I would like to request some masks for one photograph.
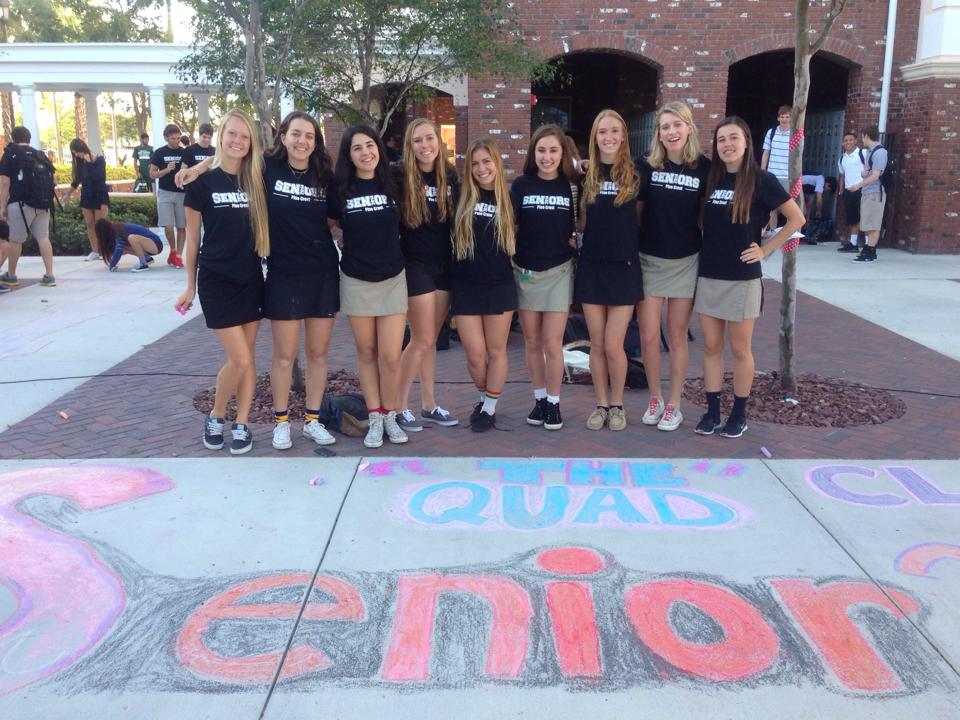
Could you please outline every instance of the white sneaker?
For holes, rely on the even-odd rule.
[[[384,429],[390,442],[396,444],[403,444],[408,442],[408,436],[400,427],[397,422],[397,415],[396,411],[392,410],[384,417]]]
[[[644,425],[658,425],[665,410],[663,399],[659,397],[651,397],[648,408],[641,419]]]
[[[679,408],[672,405],[667,405],[660,420],[657,425],[657,429],[663,431],[672,431],[677,429],[683,421],[683,415]]]
[[[369,413],[368,422],[368,430],[363,442],[364,446],[368,448],[380,448],[383,444],[384,422],[384,416],[380,413],[375,411]]]
[[[312,420],[304,424],[303,431],[303,436],[313,440],[320,445],[330,445],[335,443],[336,441],[329,431],[327,431],[324,425],[315,420]]]
[[[88,262],[93,261],[100,260],[101,258],[100,254],[94,251],[92,251],[84,258],[84,262]]]
[[[276,450],[285,450],[292,447],[291,435],[289,422],[278,422],[275,426],[273,434],[272,445]]]

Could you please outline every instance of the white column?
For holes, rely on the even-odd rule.
[[[280,97],[280,120],[282,121],[289,113],[294,111],[295,107],[293,97],[283,92]]]
[[[163,87],[150,87],[149,90],[152,142],[154,147],[159,147],[165,144],[163,134],[163,130],[167,122]]]
[[[40,148],[40,140],[39,129],[37,121],[37,107],[35,90],[32,85],[18,87],[23,124],[30,132],[32,147]]]
[[[84,100],[85,105],[88,145],[95,156],[102,152],[102,148],[100,136],[98,108],[97,100],[99,95],[98,91],[81,90],[80,93]]]
[[[198,124],[209,123],[210,119],[209,111],[210,93],[204,92],[195,92],[194,96],[197,102],[198,118]]]

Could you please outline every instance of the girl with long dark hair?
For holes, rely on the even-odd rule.
[[[263,184],[262,156],[255,124],[246,113],[233,108],[226,113],[219,129],[217,148],[210,170],[187,188],[185,200],[187,231],[185,261],[187,272],[187,288],[176,301],[176,310],[183,312],[190,308],[198,291],[207,327],[215,331],[226,355],[226,362],[218,372],[213,410],[205,421],[203,443],[209,450],[223,448],[226,407],[230,397],[236,394],[237,416],[232,428],[231,454],[242,454],[251,450],[253,441],[248,422],[256,381],[254,348],[256,335],[263,312],[263,277],[260,258],[270,256],[270,244],[266,199]]]
[[[97,242],[95,227],[97,221],[107,216],[109,211],[109,187],[106,180],[106,161],[102,154],[94,156],[86,142],[79,138],[74,138],[69,144],[72,160],[72,174],[71,187],[64,195],[62,199],[64,203],[68,202],[79,186],[80,190],[80,206],[92,252],[86,257],[87,261],[99,259],[100,255],[97,251]]]
[[[369,424],[364,446],[371,448],[382,447],[384,432],[392,443],[407,443],[408,437],[397,423],[397,413],[402,345],[407,307],[407,291],[400,237],[401,212],[385,149],[378,133],[371,128],[360,125],[349,128],[342,137],[335,169],[336,189],[328,203],[328,216],[337,221],[343,232],[340,289],[341,308],[348,317],[355,339],[359,380],[368,410]]]
[[[524,338],[526,362],[533,386],[534,406],[527,418],[528,424],[559,431],[563,424],[559,399],[564,370],[562,344],[573,291],[573,256],[575,249],[575,223],[574,188],[579,181],[563,130],[555,125],[546,125],[537,129],[531,138],[522,175],[514,180],[511,191],[514,215],[517,221],[516,254],[513,259],[515,281],[518,293],[519,315]]]
[[[699,315],[704,341],[704,380],[708,407],[695,429],[696,433],[708,435],[718,431],[724,437],[740,437],[747,429],[746,405],[751,391],[755,368],[751,344],[755,320],[762,308],[762,273],[760,261],[781,247],[804,223],[803,213],[774,175],[758,167],[755,161],[750,129],[740,117],[732,116],[720,121],[714,133],[711,163],[702,218],[703,240],[699,261],[699,273],[694,309]],[[733,381],[734,399],[732,411],[725,424],[720,421],[720,399],[723,377],[724,333],[729,337],[734,363]],[[764,243],[763,230],[773,210],[783,214],[788,222]]]
[[[418,117],[407,126],[403,144],[403,153],[398,174],[402,190],[401,211],[402,215],[401,238],[408,295],[407,321],[410,328],[410,341],[402,354],[398,422],[405,431],[419,432],[424,422],[447,426],[457,425],[458,421],[437,404],[435,392],[436,340],[446,318],[450,302],[451,233],[459,190],[459,181],[456,170],[449,160],[437,126],[430,120]],[[419,373],[421,411],[419,419],[409,408],[409,393],[414,379]]]
[[[466,155],[468,168],[456,213],[454,226],[452,284],[452,308],[459,336],[466,353],[469,373],[481,396],[471,416],[471,429],[477,433],[494,428],[496,407],[506,381],[508,368],[507,345],[513,311],[517,309],[518,301],[511,260],[515,252],[515,221],[499,148],[493,140],[486,138],[471,142]]]
[[[140,261],[131,271],[138,273],[148,270],[154,256],[162,252],[163,244],[160,238],[150,229],[135,223],[126,223],[112,222],[105,218],[102,218],[95,223],[95,235],[98,242],[94,248],[110,271],[116,271],[121,257],[125,254],[134,255]]]

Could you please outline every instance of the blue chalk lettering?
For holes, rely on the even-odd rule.
[[[596,524],[601,514],[607,512],[615,512],[621,522],[637,524],[649,522],[647,518],[631,503],[623,491],[616,489],[596,488],[587,498],[580,511],[574,519],[574,523],[583,524]],[[612,502],[604,503],[609,498]]]
[[[501,482],[507,483],[530,484],[540,484],[542,480],[542,473],[552,471],[563,471],[567,464],[563,461],[517,460],[504,459],[483,459],[478,461],[478,469],[495,470],[499,472]]]
[[[689,484],[686,478],[678,477],[673,474],[674,466],[668,463],[629,463],[628,465],[634,485],[639,486],[685,486]]]
[[[462,522],[477,526],[485,524],[488,519],[480,515],[490,500],[490,490],[478,484],[467,482],[447,482],[428,486],[417,492],[411,499],[409,505],[409,511],[412,517],[419,521],[431,524],[445,524],[455,522]],[[467,504],[461,507],[449,508],[437,515],[431,515],[425,512],[424,507],[429,497],[435,493],[445,491],[453,488],[461,488],[467,490],[473,495]]]
[[[569,488],[557,485],[546,486],[542,510],[538,514],[532,514],[527,507],[527,489],[519,486],[507,486],[502,489],[503,501],[503,518],[506,524],[517,529],[540,529],[554,525],[561,521],[563,517],[569,502]]]
[[[892,466],[883,468],[895,479],[912,495],[923,505],[960,505],[960,493],[953,493],[945,492],[932,482],[921,475],[911,467]]]
[[[582,460],[570,461],[568,470],[567,481],[569,485],[593,485],[596,478],[602,485],[613,486],[621,486],[625,484],[624,471],[624,463]]]
[[[647,493],[661,521],[665,525],[693,527],[714,527],[724,525],[736,519],[736,513],[724,504],[692,492],[667,489],[649,489]],[[681,518],[676,515],[669,503],[668,497],[681,497],[698,504],[709,511],[709,515],[698,518]]]
[[[808,481],[817,489],[823,493],[838,500],[854,504],[877,507],[892,507],[907,504],[908,500],[899,496],[887,493],[867,494],[859,493],[849,490],[838,483],[835,479],[837,475],[857,475],[872,479],[876,478],[876,472],[870,469],[858,466],[848,466],[839,465],[814,468],[807,475]]]

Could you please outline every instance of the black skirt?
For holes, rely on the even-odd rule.
[[[224,329],[263,319],[264,283],[262,274],[258,273],[247,280],[238,282],[228,277],[209,270],[202,266],[198,270],[198,294],[207,327],[211,329]]]
[[[269,270],[267,275],[265,287],[264,316],[271,320],[300,320],[308,318],[331,318],[340,310],[339,270],[335,267],[321,273],[305,275],[295,275]]]
[[[641,267],[638,259],[630,262],[593,261],[581,259],[577,266],[574,285],[574,298],[576,303],[614,306],[623,305],[634,305],[644,298]]]
[[[451,284],[449,263],[443,262],[432,264],[407,259],[405,266],[407,287],[409,297],[426,294],[438,290],[450,292]]]
[[[451,306],[453,315],[496,315],[509,311],[515,311],[518,307],[518,295],[515,283],[496,285],[469,285],[461,282],[454,285],[451,295]]]

